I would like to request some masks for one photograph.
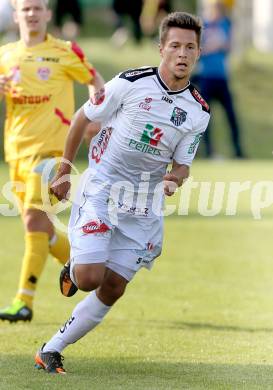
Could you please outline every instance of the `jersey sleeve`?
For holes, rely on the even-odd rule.
[[[174,153],[173,158],[178,164],[183,164],[189,166],[191,166],[193,160],[195,156],[201,139],[208,125],[210,117],[209,113],[203,112],[199,121],[196,125],[193,131],[187,134],[181,139],[177,145]]]
[[[96,72],[94,67],[89,63],[83,51],[75,42],[71,42],[70,45],[69,55],[68,55],[64,65],[66,74],[68,75],[68,77],[83,84],[90,84],[90,83],[94,77]]]
[[[103,102],[98,105],[94,105],[89,99],[84,105],[84,112],[87,118],[92,121],[99,122],[105,122],[109,120],[113,116],[114,112],[116,112],[121,108],[124,97],[126,94],[129,84],[126,80],[120,78],[117,76],[105,84],[105,98]]]

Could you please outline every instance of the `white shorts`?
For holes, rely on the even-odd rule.
[[[98,198],[94,197],[84,197],[83,202],[79,205],[74,205],[72,209],[69,227],[69,237],[71,249],[71,276],[73,280],[73,268],[75,264],[82,264],[105,263],[106,266],[124,277],[129,281],[142,266],[150,270],[153,265],[154,261],[161,253],[163,233],[163,219],[160,217],[150,217],[133,215],[123,210],[118,215],[117,223],[113,223],[113,220],[109,217],[108,198],[107,190]]]

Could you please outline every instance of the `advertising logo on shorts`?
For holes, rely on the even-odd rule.
[[[43,81],[47,81],[49,79],[50,75],[50,69],[46,67],[40,67],[39,69],[38,67],[37,74],[38,78]]]
[[[187,117],[187,112],[182,109],[178,107],[175,107],[172,113],[171,119],[170,119],[172,123],[176,126],[180,126],[182,123],[186,121]]]
[[[100,220],[93,220],[82,226],[82,229],[83,233],[88,234],[101,233],[105,233],[111,229],[102,221]]]

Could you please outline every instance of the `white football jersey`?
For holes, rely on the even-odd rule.
[[[117,181],[129,181],[135,185],[136,190],[145,172],[150,184],[148,193],[152,194],[155,185],[161,182],[169,163],[174,160],[178,163],[190,166],[195,155],[201,137],[207,127],[210,117],[208,104],[202,98],[198,91],[189,83],[184,89],[177,91],[170,91],[160,76],[158,68],[152,67],[146,67],[127,71],[118,75],[106,84],[105,101],[99,105],[93,105],[90,100],[83,106],[86,117],[93,121],[102,123],[102,129],[91,142],[89,154],[90,168],[95,169],[97,178],[105,178],[110,185]]]

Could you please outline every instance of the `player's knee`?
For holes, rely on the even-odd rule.
[[[50,237],[51,236],[53,235],[54,231],[53,227],[51,223],[47,217],[45,213],[39,210],[35,210],[29,209],[31,210],[26,210],[23,216],[24,225],[27,232],[31,232],[40,231],[48,233]]]
[[[122,283],[110,281],[108,279],[107,281],[103,283],[100,289],[101,294],[104,296],[106,296],[113,302],[117,301],[120,297],[121,298],[125,291],[126,285]]]
[[[77,285],[78,288],[83,291],[88,292],[93,290],[97,288],[100,284],[102,279],[101,275],[89,273],[90,272],[86,272],[82,269],[78,269],[75,267],[74,273]]]

